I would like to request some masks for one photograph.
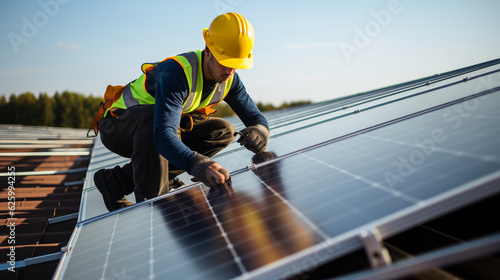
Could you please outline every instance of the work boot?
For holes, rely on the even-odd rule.
[[[106,178],[109,178],[105,172],[112,172],[111,170],[105,169],[101,169],[94,174],[94,181],[97,188],[103,197],[104,202],[107,209],[111,211],[125,207],[134,204],[125,198],[124,193],[117,188],[113,188],[107,181]]]

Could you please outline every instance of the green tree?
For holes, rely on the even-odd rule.
[[[9,101],[6,110],[6,114],[7,116],[6,121],[5,123],[9,124],[13,124],[18,123],[19,116],[17,115],[19,114],[16,109],[17,103],[17,96],[13,94],[11,94],[9,98]]]
[[[5,96],[3,94],[0,98],[0,108],[4,108],[4,106],[6,106],[8,104]]]
[[[72,112],[76,102],[69,92],[65,91],[61,94],[57,92],[54,97],[55,101],[55,110],[56,120],[55,125],[61,127],[73,127],[73,121],[75,112]]]
[[[55,120],[54,121],[54,126],[58,127],[62,126],[63,114],[62,110],[64,106],[63,105],[62,97],[60,93],[58,92],[56,92],[53,98],[53,104]]]
[[[54,126],[55,124],[54,102],[54,99],[50,97],[45,93],[40,93],[38,99],[38,103],[39,107],[38,110],[39,120],[38,125],[47,126]]]
[[[256,105],[258,109],[262,112],[267,111],[275,110],[275,109],[274,105],[270,104],[264,104],[261,102],[257,102]]]
[[[30,92],[27,92],[20,95],[17,99],[15,108],[16,112],[16,118],[20,124],[31,125],[35,125],[37,121],[38,116],[37,115],[38,102],[36,97]]]
[[[7,113],[9,104],[8,103],[6,98],[3,94],[0,98],[0,123],[4,124],[7,123],[9,117]]]

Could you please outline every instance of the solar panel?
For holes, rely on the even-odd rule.
[[[370,101],[354,108],[359,114],[346,113],[338,110],[322,116],[323,106],[309,106],[313,118],[307,118],[299,111],[294,111],[305,118],[301,121],[291,118],[279,123],[279,133],[269,143],[268,152],[255,156],[234,144],[215,159],[231,171],[231,182],[223,186],[209,189],[201,184],[195,184],[172,192],[166,195],[110,213],[81,219],[56,278],[73,279],[109,279],[180,278],[184,279],[283,278],[299,274],[363,246],[361,232],[377,231],[385,238],[419,223],[500,191],[500,152],[498,148],[500,132],[500,89],[496,81],[500,81],[500,74],[494,72],[472,79],[466,83],[444,82],[430,90],[422,88],[383,100]],[[86,189],[98,194],[89,181]]]
[[[448,84],[435,84],[430,88],[425,88],[418,92],[405,93],[399,97],[400,101],[388,104],[382,101],[371,102],[357,106],[350,107],[347,112],[340,107],[341,110],[333,112],[328,115],[317,116],[311,112],[312,117],[298,123],[293,122],[289,125],[274,129],[271,124],[272,131],[271,138],[267,148],[279,155],[283,155],[325,141],[351,133],[410,114],[427,109],[433,106],[475,94],[482,91],[499,85],[500,73],[496,72],[498,67],[494,67],[492,74],[471,79],[466,83],[461,83],[458,91]],[[233,143],[225,150],[213,157],[230,171],[239,169],[251,164],[251,152],[239,147],[238,143]],[[419,94],[408,99],[413,94]],[[455,121],[451,118],[448,122]],[[359,114],[354,112],[364,113]]]

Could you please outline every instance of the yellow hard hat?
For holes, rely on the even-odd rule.
[[[230,68],[249,69],[253,67],[253,55],[252,51],[254,43],[254,31],[252,26],[242,15],[235,13],[226,13],[215,18],[209,27],[203,30],[203,36],[207,46],[218,62],[222,65]]]

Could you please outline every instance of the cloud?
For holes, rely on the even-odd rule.
[[[334,48],[338,46],[338,43],[321,41],[315,41],[317,42],[303,43],[293,43],[284,45],[285,49],[294,50],[302,50],[323,49],[329,49]]]
[[[73,42],[70,43],[66,42],[60,41],[52,47],[54,48],[52,49],[56,50],[71,49],[74,51],[79,51],[79,48],[77,44]]]

